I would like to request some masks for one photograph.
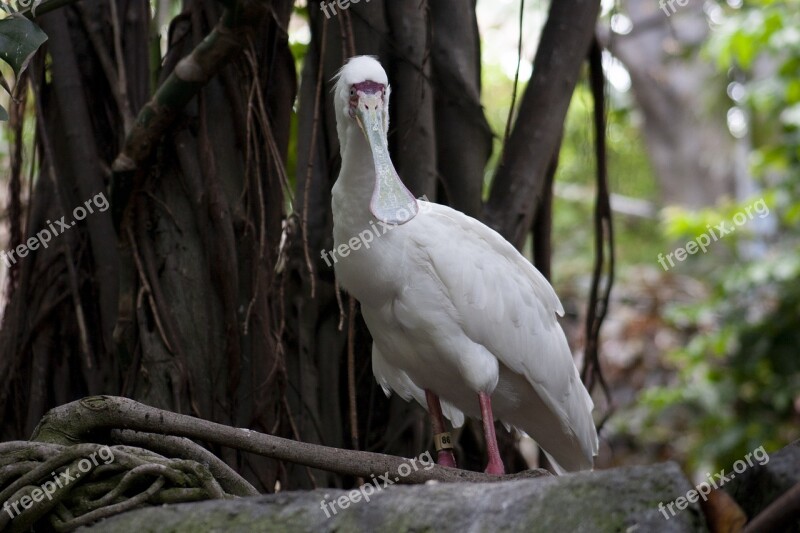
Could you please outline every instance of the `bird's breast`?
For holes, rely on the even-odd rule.
[[[381,306],[393,298],[407,285],[409,276],[413,275],[412,252],[409,248],[414,245],[408,238],[408,232],[414,230],[414,219],[403,225],[389,225],[371,218],[359,220],[346,216],[334,221],[334,246],[330,253],[339,284],[364,305]]]

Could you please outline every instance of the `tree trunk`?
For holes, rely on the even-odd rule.
[[[127,204],[118,236],[114,231],[110,209],[94,213],[65,235],[55,237],[51,246],[27,257],[18,265],[20,276],[5,315],[2,340],[3,368],[0,408],[9,424],[3,427],[3,438],[26,436],[49,407],[89,394],[123,394],[155,406],[224,423],[292,437],[290,416],[282,401],[286,386],[285,363],[277,331],[282,322],[280,278],[275,273],[284,202],[285,172],[291,108],[297,88],[286,32],[292,2],[277,1],[268,6],[272,16],[246,38],[240,54],[190,100],[138,172],[142,180]],[[113,24],[107,3],[65,7],[40,19],[48,35],[52,66],[46,79],[41,59],[32,67],[41,109],[38,145],[43,171],[36,187],[28,237],[46,227],[46,220],[72,219],[72,209],[106,190],[111,165],[125,141],[122,93],[134,114],[142,107],[149,91],[149,10],[145,2],[120,2],[117,24]],[[160,77],[162,84],[180,59],[197,46],[223,13],[216,1],[200,0],[188,3],[171,25],[169,49]],[[272,490],[282,473],[275,462],[241,460],[228,452],[226,458],[265,490]],[[107,71],[97,54],[124,59]],[[114,25],[120,26],[121,55],[114,54]],[[118,72],[123,68],[128,84],[120,91]],[[23,390],[36,390],[29,401],[22,400]],[[55,187],[47,171],[52,163]]]

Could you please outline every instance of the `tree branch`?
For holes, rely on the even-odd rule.
[[[73,444],[91,436],[95,437],[98,429],[127,429],[144,432],[175,435],[204,441],[306,466],[366,479],[383,474],[397,472],[402,474],[406,468],[413,471],[399,477],[398,483],[417,484],[432,480],[444,482],[486,482],[549,475],[545,470],[532,470],[504,477],[450,468],[431,464],[421,468],[411,468],[408,459],[376,453],[340,449],[290,440],[242,428],[234,428],[189,416],[153,408],[126,398],[109,396],[93,396],[54,408],[46,414],[34,432],[31,441]]]

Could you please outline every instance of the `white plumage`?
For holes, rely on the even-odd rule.
[[[427,409],[425,389],[441,397],[443,414],[456,426],[462,425],[465,415],[481,419],[478,393],[489,393],[495,418],[532,436],[547,453],[559,472],[590,469],[598,449],[597,435],[591,415],[593,404],[579,377],[564,334],[555,316],[564,314],[559,299],[546,279],[500,235],[476,220],[446,206],[414,199],[400,183],[389,160],[385,137],[388,130],[388,79],[378,61],[363,56],[351,59],[339,73],[334,96],[343,167],[333,189],[334,251],[344,245],[347,252],[334,256],[337,281],[361,303],[362,314],[373,337],[373,373],[387,395],[392,390],[408,401],[413,398]],[[414,203],[398,217],[391,216],[409,202]]]

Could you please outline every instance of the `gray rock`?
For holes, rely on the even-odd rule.
[[[106,520],[82,531],[124,533],[225,531],[230,532],[359,531],[448,531],[471,532],[495,531],[590,532],[706,532],[707,528],[700,507],[696,503],[666,519],[658,507],[686,494],[692,487],[675,462],[643,467],[633,467],[556,477],[478,484],[463,483],[408,486],[394,485],[368,494],[370,489],[363,487],[370,501],[365,501],[361,492],[326,489],[303,492],[289,492],[235,500],[200,502],[136,510]],[[332,510],[329,503],[348,494],[359,495],[344,510],[336,503],[336,514]],[[321,507],[323,500],[327,502],[328,517]]]

